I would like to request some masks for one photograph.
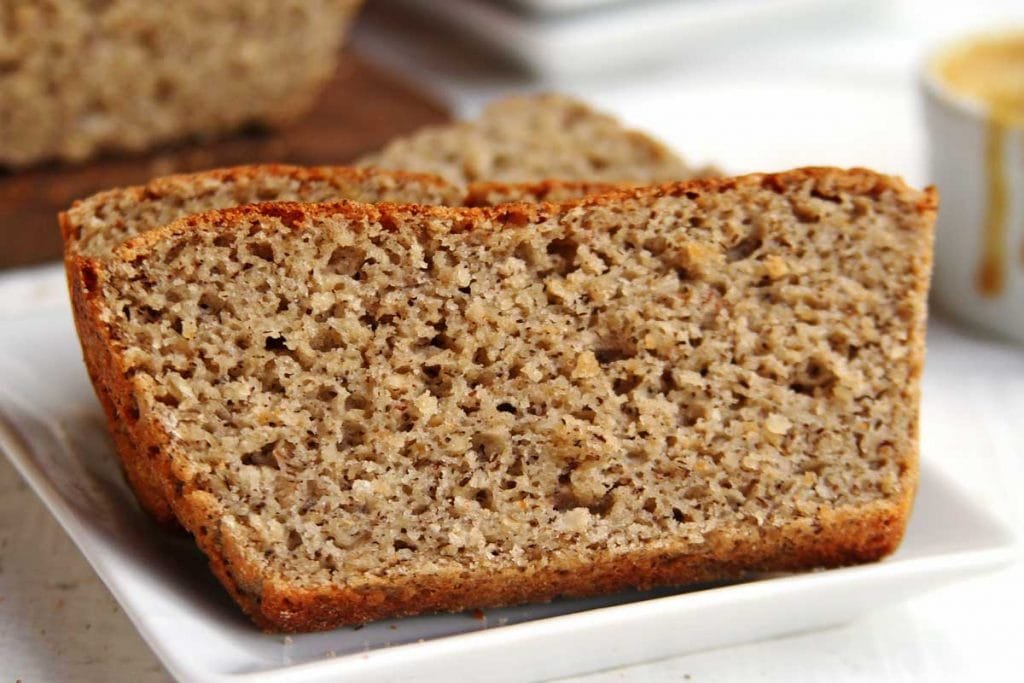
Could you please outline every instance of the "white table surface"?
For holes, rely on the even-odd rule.
[[[983,1],[946,3],[907,0],[857,26],[759,44],[694,65],[624,78],[568,83],[533,83],[516,76],[487,77],[439,68],[423,83],[462,111],[471,111],[494,92],[519,87],[560,87],[583,95],[678,146],[691,160],[714,160],[737,172],[813,163],[862,164],[903,174],[916,184],[927,181],[925,137],[918,112],[915,69],[924,48],[940,37],[972,26],[1005,24],[1010,16],[1024,26],[1024,2]],[[1017,681],[1024,669],[1024,566],[1019,562],[1006,571],[950,586],[904,603],[885,606],[865,618],[840,628],[690,655],[576,678],[578,682],[645,681]],[[0,458],[0,681],[166,681],[167,675],[77,550],[5,459]],[[972,356],[925,374],[923,456],[954,479],[979,502],[1013,529],[1024,530],[1024,364],[1024,351],[993,343],[980,346],[990,362]],[[0,274],[0,315],[51,305],[65,295],[56,266]],[[415,66],[365,31],[357,42],[364,52],[413,73]],[[941,321],[935,336],[941,344],[958,333]]]

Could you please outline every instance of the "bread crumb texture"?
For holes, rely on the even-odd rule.
[[[773,569],[873,560],[899,543],[916,480],[918,400],[934,197],[872,172],[807,169],[784,174],[700,181],[608,194],[572,204],[511,205],[472,209],[345,203],[331,205],[267,204],[193,216],[129,242],[104,264],[82,257],[81,325],[104,333],[119,376],[97,378],[134,407],[120,416],[152,459],[167,463],[166,494],[179,520],[196,535],[222,581],[256,621],[267,628],[308,629],[427,609],[454,609]]]

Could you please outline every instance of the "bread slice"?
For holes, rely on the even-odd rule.
[[[273,201],[325,202],[344,200],[379,202],[461,205],[465,198],[465,191],[439,178],[425,174],[342,167],[304,167],[276,164],[265,164],[236,167],[156,178],[144,185],[108,190],[79,201],[61,215],[60,220],[66,258],[82,255],[100,259],[108,257],[123,242],[143,232],[162,226],[191,214],[246,204]],[[515,194],[514,188],[502,188],[502,196]]]
[[[336,66],[339,45],[358,6],[358,0],[286,0],[254,3],[249,0],[194,0],[187,2],[49,0],[45,2],[5,2],[0,31],[0,167],[18,167],[50,160],[81,161],[104,152],[136,152],[184,138],[217,136],[246,125],[286,123],[306,111]]]
[[[647,184],[716,174],[713,169],[692,169],[661,143],[640,132],[626,129],[614,118],[591,108],[582,102],[559,93],[510,97],[490,104],[477,119],[453,124],[429,127],[391,143],[382,150],[362,158],[357,165],[433,173],[461,186],[476,182],[527,183],[551,179],[614,183],[625,182]]]
[[[747,571],[792,570],[876,560],[898,546],[916,485],[918,402],[935,196],[866,170],[805,169],[780,174],[680,183],[602,195],[572,204],[515,204],[489,208],[277,203],[208,212],[141,235],[105,260],[75,256],[71,297],[85,352],[98,383],[110,397],[121,455],[152,472],[173,514],[195,537],[230,594],[262,628],[289,631],[321,629],[393,615],[494,605],[739,575]]]

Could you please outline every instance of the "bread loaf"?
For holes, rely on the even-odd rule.
[[[653,183],[715,174],[713,169],[692,169],[661,143],[640,132],[628,129],[611,116],[594,110],[583,102],[557,93],[510,97],[490,104],[477,119],[427,128],[391,143],[382,150],[361,158],[358,165],[435,174],[461,186],[476,182],[527,183],[552,179],[612,183]]]
[[[73,306],[89,368],[108,401],[121,455],[149,473],[171,515],[193,534],[225,588],[260,627],[288,631],[321,629],[393,615],[496,605],[777,570],[832,566],[878,559],[898,546],[916,485],[918,401],[935,196],[866,170],[804,169],[786,173],[689,182],[607,193],[573,203],[460,208],[403,205],[270,203],[193,215],[130,240],[105,259],[82,252],[69,258]]]
[[[145,0],[14,0],[6,2],[0,20],[0,167],[17,167],[49,160],[80,161],[104,152],[135,152],[185,138],[219,135],[249,124],[282,124],[305,112],[335,67],[340,42],[359,0],[195,0],[188,2],[152,2]]]

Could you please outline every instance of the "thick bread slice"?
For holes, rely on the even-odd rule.
[[[378,152],[363,157],[357,165],[434,173],[462,186],[477,182],[527,183],[550,179],[616,183],[627,182],[648,184],[715,174],[714,170],[690,168],[663,144],[638,131],[628,129],[611,116],[594,110],[584,103],[561,94],[514,96],[490,104],[477,119],[427,128],[394,141]]]
[[[247,613],[264,629],[322,629],[391,615],[511,603],[772,570],[831,566],[877,559],[897,547],[905,527],[917,478],[917,419],[935,196],[865,170],[805,169],[781,174],[698,181],[607,194],[571,205],[523,204],[471,209],[343,203],[334,205],[262,204],[193,216],[124,244],[113,259],[74,258],[72,298],[86,354],[117,407],[112,422],[138,445],[121,454],[153,470],[173,513],[196,538],[220,580]]]

